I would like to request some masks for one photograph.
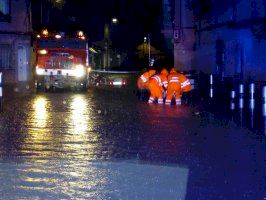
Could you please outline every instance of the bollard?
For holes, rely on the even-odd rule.
[[[239,98],[240,96],[239,103],[239,108],[242,109],[244,108],[244,86],[245,85],[241,84],[239,86]]]
[[[249,90],[250,88],[249,92],[250,90],[250,95],[251,99],[254,99],[255,88],[255,84],[253,83],[251,83],[250,86]]]
[[[262,91],[263,103],[264,104],[266,104],[266,86],[264,86]]]
[[[254,97],[255,89],[255,84],[253,83],[251,83],[249,88],[250,94],[250,104],[249,108],[250,106],[251,116],[251,128],[255,127],[254,126],[254,115],[255,101]]]
[[[255,92],[255,84],[253,83],[251,84],[250,85],[250,89],[249,87],[250,91],[250,109],[253,110],[254,110],[255,104],[254,94]]]
[[[235,110],[235,91],[231,91],[231,101],[230,108],[231,110]]]
[[[264,120],[264,134],[266,134],[266,86],[264,86],[262,91],[262,95],[263,99],[262,106],[263,111],[262,112]]]
[[[211,99],[212,97],[213,99],[213,76],[214,75],[210,74],[210,95],[209,93]]]
[[[4,111],[3,110],[3,91],[2,87],[3,83],[3,75],[1,71],[0,74],[0,112]]]
[[[240,121],[242,127],[243,124],[243,115],[244,101],[244,86],[245,85],[241,84],[239,86],[239,103],[240,117]]]

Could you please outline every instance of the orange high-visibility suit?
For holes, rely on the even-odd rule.
[[[192,88],[191,83],[190,85],[189,79],[187,79],[185,75],[178,73],[174,68],[172,69],[171,69],[170,73],[168,76],[168,83],[167,94],[165,102],[166,105],[170,105],[173,98],[175,99],[176,105],[181,105],[181,96],[183,92],[187,92],[191,90]]]
[[[145,72],[138,78],[137,82],[137,86],[139,90],[149,89],[148,88],[147,83],[150,77],[152,77],[154,74],[155,76],[156,70],[150,69],[152,70],[149,70]]]
[[[148,89],[149,89],[151,94],[150,95],[150,99],[149,97],[148,103],[154,103],[157,98],[158,100],[158,104],[163,104],[163,94],[164,90],[163,85],[166,89],[167,87],[167,76],[164,70],[160,74],[152,76],[149,80],[148,83]],[[166,72],[168,73],[167,70]]]

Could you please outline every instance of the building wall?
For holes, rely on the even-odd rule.
[[[211,11],[208,17],[200,21],[193,18],[188,14],[192,12],[187,7],[182,9],[183,11],[182,18],[185,18],[189,22],[194,23],[197,27],[194,37],[192,33],[185,33],[190,39],[176,43],[174,51],[175,55],[175,60],[176,66],[181,61],[183,65],[191,65],[186,69],[194,69],[198,71],[202,71],[208,73],[220,73],[217,63],[217,52],[216,41],[220,40],[224,41],[224,55],[223,76],[229,76],[242,77],[245,79],[266,80],[266,56],[265,52],[266,48],[266,27],[265,23],[266,17],[266,4],[265,0],[242,0],[230,1],[226,0],[222,1],[218,0],[214,0]],[[176,8],[176,16],[179,16],[178,8]],[[183,60],[179,57],[186,57]]]
[[[22,84],[30,81],[32,77],[31,70],[31,54],[32,50],[31,43],[31,36],[32,28],[31,30],[30,9],[29,4],[26,4],[27,0],[21,0],[13,1],[11,0],[9,20],[0,20],[0,46],[5,48],[0,53],[0,71],[2,71],[4,76],[4,82],[7,84],[14,84],[18,85],[20,83]]]
[[[178,0],[176,1],[175,2],[175,17],[174,22],[175,26],[174,31],[174,64],[175,68],[181,71],[191,70],[192,68],[192,59],[194,58],[194,54],[193,47],[195,40],[195,33],[193,19],[193,15],[191,11],[186,8],[186,1],[182,0]]]

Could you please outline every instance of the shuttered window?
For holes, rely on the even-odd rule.
[[[12,67],[10,61],[11,63],[11,46],[9,45],[4,44],[0,44],[0,69],[11,69]]]
[[[11,4],[10,6],[11,1],[9,0],[0,0],[0,22],[10,22],[11,18],[10,8]]]

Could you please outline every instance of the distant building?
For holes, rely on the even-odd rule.
[[[31,21],[30,0],[0,0],[0,71],[3,72],[5,84],[13,85],[17,86],[26,85],[31,79],[31,54],[32,50],[31,46],[31,36],[32,30]]]
[[[225,77],[228,76],[243,79],[266,80],[266,25],[266,4],[265,0],[236,0],[232,1],[212,0],[176,0],[175,5],[174,30],[172,35],[174,42],[174,59],[175,67],[181,70],[194,70],[218,74]]]

